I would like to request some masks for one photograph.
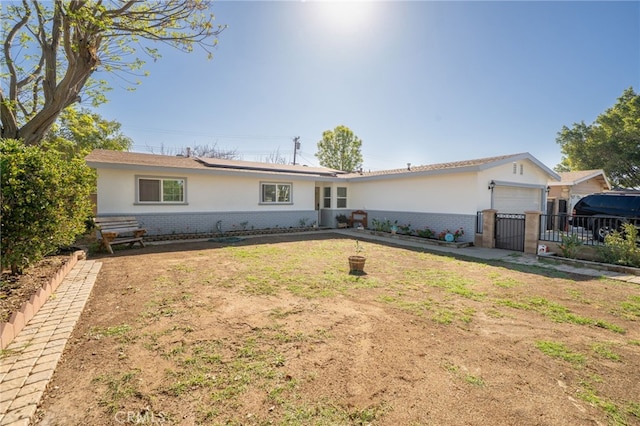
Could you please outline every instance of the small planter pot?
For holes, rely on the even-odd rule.
[[[367,259],[363,256],[356,255],[352,256],[349,256],[349,260],[350,274],[359,275],[365,274],[364,273],[364,268],[366,260]]]

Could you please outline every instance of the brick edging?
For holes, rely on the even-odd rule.
[[[10,317],[8,321],[0,324],[0,350],[5,349],[35,315],[48,299],[51,294],[56,290],[72,268],[77,264],[78,260],[84,259],[85,255],[85,251],[79,250],[70,255],[68,259],[53,277],[33,294],[28,301],[24,302],[18,311],[14,312]]]

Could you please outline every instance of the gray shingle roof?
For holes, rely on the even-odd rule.
[[[334,176],[343,172],[327,168],[320,168],[297,165],[289,165],[209,158],[200,158],[139,153],[96,149],[84,158],[90,166],[105,165],[119,165],[142,166],[207,170],[218,169],[242,171],[254,171],[258,172],[329,176]]]
[[[428,165],[411,166],[411,167],[378,171],[357,173],[353,173],[346,175],[346,177],[369,176],[380,176],[389,175],[406,174],[444,170],[452,170],[466,168],[478,168],[482,166],[493,165],[497,163],[512,161],[530,156],[528,153],[521,153],[519,154],[515,154],[491,157],[453,162],[440,163]]]
[[[575,171],[568,172],[564,172],[558,173],[561,179],[560,182],[552,182],[548,184],[552,186],[575,185],[593,178],[600,178],[608,189],[612,189],[610,183],[605,173],[602,169],[595,169],[591,170]]]
[[[320,167],[310,167],[299,165],[289,165],[208,158],[197,158],[105,150],[95,150],[86,157],[87,164],[92,167],[103,165],[122,166],[120,165],[190,169],[194,169],[206,171],[219,170],[227,170],[241,172],[292,174],[311,176],[336,177],[351,179],[367,178],[400,177],[415,174],[426,174],[442,172],[453,172],[465,170],[480,170],[513,161],[528,159],[532,161],[547,172],[553,179],[559,179],[558,175],[541,163],[528,153],[522,153],[427,165],[412,166],[408,168],[393,169],[380,171],[347,173],[332,169]]]
[[[182,168],[205,169],[207,167],[198,162],[193,158],[189,158],[177,156],[173,156],[128,152],[108,150],[96,149],[84,158],[90,166],[97,164],[128,165],[138,166],[152,166],[159,167]]]

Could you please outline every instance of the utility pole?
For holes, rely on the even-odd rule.
[[[301,149],[300,148],[300,143],[299,141],[300,137],[298,136],[293,138],[294,144],[294,150],[293,161],[293,165],[296,165],[296,158],[297,150]]]

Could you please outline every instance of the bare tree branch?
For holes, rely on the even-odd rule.
[[[23,0],[21,4],[14,3],[0,9],[0,20],[13,23],[7,26],[1,62],[6,65],[10,77],[0,87],[0,101],[1,137],[21,139],[28,145],[37,144],[63,109],[79,101],[82,94],[95,103],[105,102],[104,93],[109,88],[87,84],[93,73],[103,65],[107,71],[138,70],[145,63],[139,58],[127,61],[122,58],[134,56],[136,51],[135,41],[139,38],[168,44],[183,51],[191,51],[194,46],[199,46],[210,55],[219,35],[225,27],[214,27],[209,0],[131,0],[124,2],[112,2],[77,0],[55,0],[51,3]],[[155,59],[159,57],[156,49],[142,48]],[[21,60],[20,67],[16,66],[16,59]]]

